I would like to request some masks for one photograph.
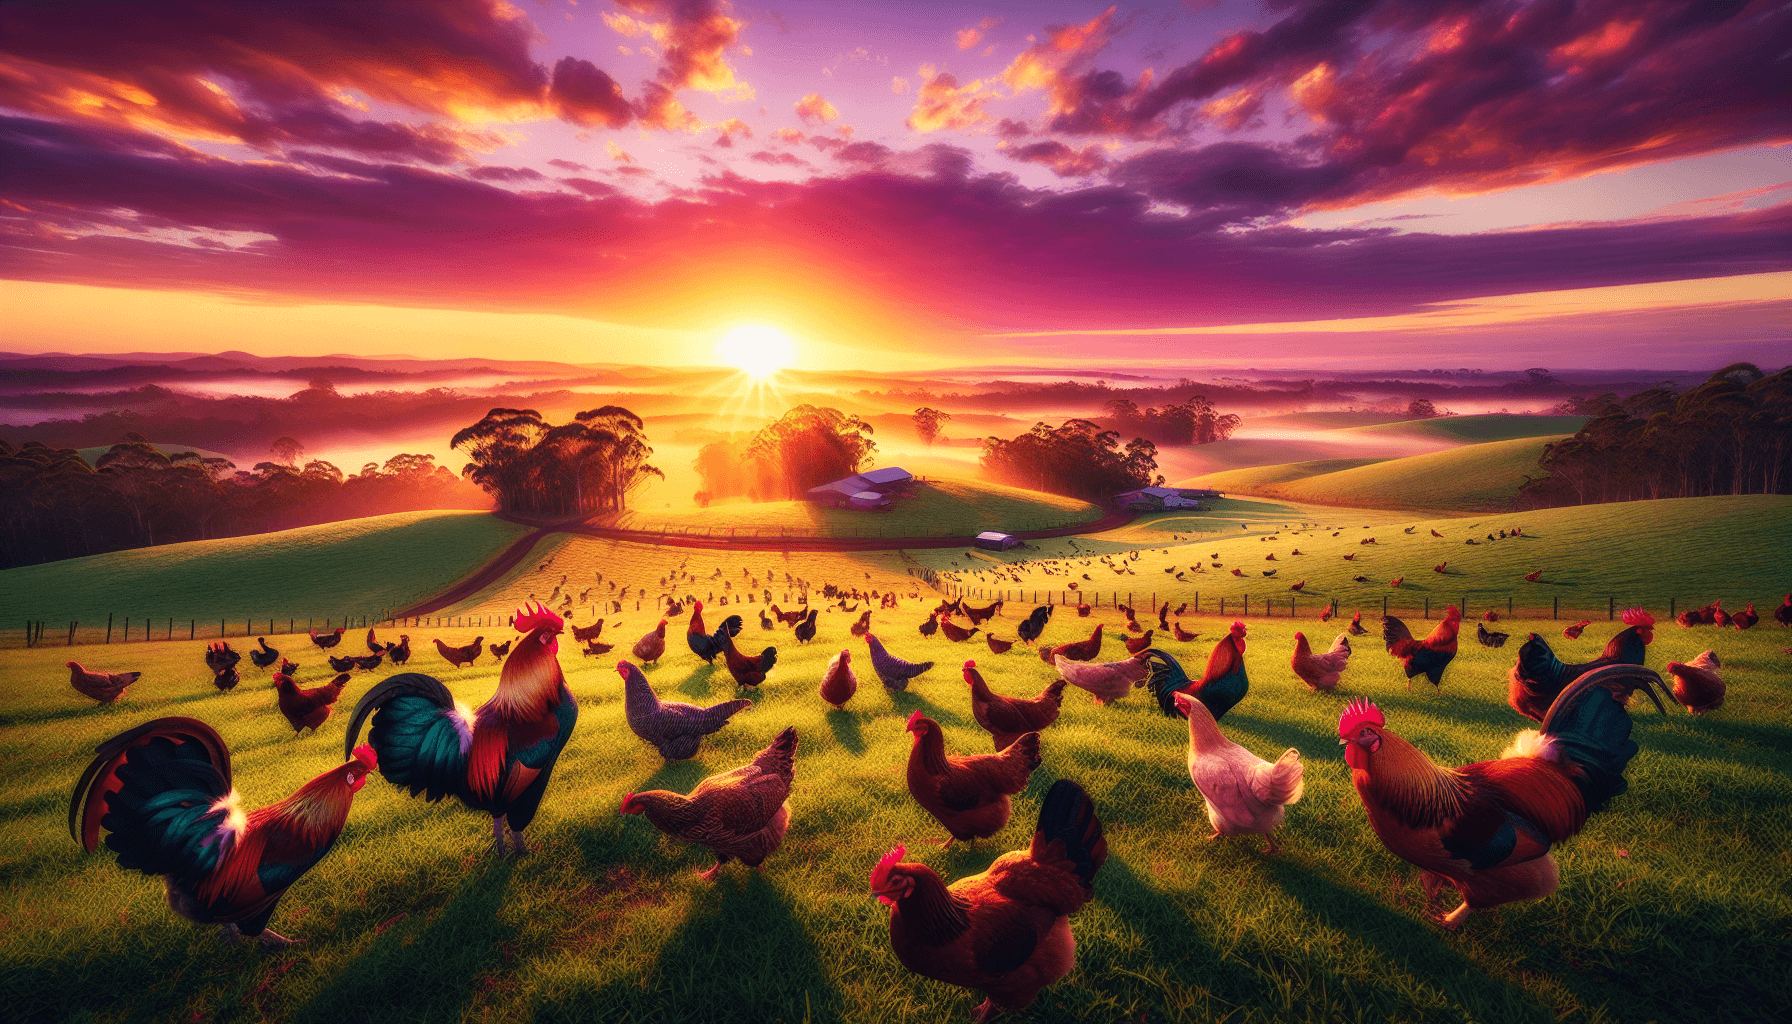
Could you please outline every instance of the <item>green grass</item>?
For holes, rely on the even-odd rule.
[[[1264,756],[1295,745],[1306,755],[1306,792],[1279,835],[1284,854],[1267,858],[1255,840],[1206,841],[1206,819],[1184,769],[1186,731],[1136,694],[1107,710],[1073,687],[1009,827],[974,850],[943,852],[924,841],[944,833],[905,793],[906,715],[919,708],[942,722],[952,751],[986,751],[955,665],[973,655],[997,691],[1033,694],[1053,676],[1034,656],[917,636],[927,598],[905,601],[883,633],[896,653],[940,663],[903,695],[887,695],[865,671],[849,711],[829,712],[814,692],[825,658],[848,646],[849,613],[824,614],[819,639],[805,647],[749,624],[746,641],[780,647],[780,662],[755,702],[689,762],[667,765],[626,730],[614,660],[560,655],[582,713],[520,861],[490,862],[488,820],[450,802],[432,806],[374,778],[360,794],[340,842],[284,899],[271,925],[305,944],[279,954],[229,948],[167,910],[160,882],[120,870],[107,853],[84,854],[66,833],[67,794],[97,741],[158,715],[192,715],[215,725],[229,742],[245,806],[264,806],[339,761],[346,709],[379,674],[359,676],[319,735],[293,738],[257,670],[228,695],[207,685],[199,642],[165,642],[73,651],[92,666],[146,673],[117,705],[99,709],[68,688],[64,648],[0,651],[0,971],[7,979],[7,1018],[22,1021],[966,1021],[979,995],[909,975],[890,952],[885,912],[867,891],[869,869],[897,841],[951,879],[984,869],[1000,852],[1025,846],[1042,796],[1055,778],[1074,778],[1091,791],[1111,850],[1090,903],[1073,919],[1079,968],[1012,1021],[1742,1021],[1775,1019],[1792,994],[1785,933],[1792,924],[1792,661],[1771,621],[1751,632],[1663,629],[1648,655],[1651,666],[1717,647],[1730,685],[1729,704],[1703,720],[1638,708],[1629,790],[1557,851],[1563,886],[1552,898],[1473,915],[1459,935],[1424,922],[1415,870],[1385,851],[1370,831],[1335,744],[1337,714],[1350,696],[1375,698],[1393,729],[1447,765],[1494,757],[1524,722],[1502,704],[1511,653],[1465,644],[1440,693],[1408,693],[1393,661],[1365,638],[1337,694],[1312,695],[1289,672],[1292,629],[1332,635],[1311,620],[1250,618],[1251,695],[1224,720],[1226,733]],[[713,886],[695,878],[708,856],[616,811],[625,792],[660,787],[686,791],[705,775],[744,763],[788,724],[801,734],[789,837],[759,875],[733,864]],[[735,695],[724,670],[703,667],[674,635],[669,655],[647,673],[663,695],[705,703]],[[426,639],[469,640],[472,630],[412,630],[416,669],[435,674],[473,705],[493,692],[496,664],[451,670]],[[1205,638],[1169,648],[1196,670],[1226,620],[1186,619]],[[1589,657],[1612,631],[1603,622],[1559,651]],[[626,644],[652,623],[631,608],[608,633]],[[1058,616],[1045,642],[1082,636],[1090,620]],[[1559,623],[1510,621],[1503,629],[1559,632]],[[1657,557],[1638,570],[1671,577],[1682,568]],[[1709,525],[1727,534],[1753,529],[1721,517]],[[325,675],[304,655],[306,683]],[[1010,636],[1019,608],[996,627]]]
[[[1574,433],[1589,419],[1584,416],[1554,416],[1495,413],[1475,415],[1443,417],[1348,427],[1337,432],[1341,435],[1366,436],[1394,436],[1474,443]]]
[[[1204,475],[1184,482],[1185,486],[1206,487],[1335,506],[1357,506],[1474,512],[1509,509],[1526,475],[1543,475],[1537,464],[1546,443],[1560,439],[1559,435],[1467,444],[1440,451],[1381,461],[1363,460],[1358,466],[1310,473],[1306,469],[1323,463],[1304,463],[1250,468]]]
[[[1389,461],[1384,458],[1357,458],[1317,460],[1253,467],[1208,474],[1197,479],[1204,482],[1188,484],[1233,492],[1248,492],[1275,485]]]
[[[108,614],[134,619],[134,629],[148,621],[175,619],[179,630],[196,618],[201,626],[227,616],[239,628],[245,618],[298,618],[371,614],[440,592],[529,530],[480,512],[426,511],[398,513],[252,536],[147,547],[0,571],[0,626],[17,631],[26,619],[46,621],[48,632],[66,634],[67,622],[79,620],[84,636],[96,627],[103,633]]]
[[[969,479],[947,477],[916,484],[914,497],[896,499],[888,512],[825,508],[807,501],[730,502],[707,508],[669,509],[626,512],[608,524],[629,529],[725,534],[729,532],[838,536],[969,536],[987,530],[1024,530],[1047,529],[1097,520],[1105,514],[1100,507],[1082,500]]]

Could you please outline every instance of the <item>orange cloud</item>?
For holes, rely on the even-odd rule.
[[[822,124],[836,120],[840,116],[838,110],[818,93],[810,93],[801,98],[795,105],[795,111],[800,120],[807,124]]]
[[[1020,54],[1002,74],[1002,81],[1016,93],[1045,88],[1053,94],[1053,114],[1074,107],[1061,93],[1059,86],[1067,71],[1106,47],[1112,35],[1114,16],[1118,7],[1111,6],[1104,12],[1086,23],[1048,28],[1046,38]]]
[[[986,102],[999,97],[995,91],[985,88],[982,80],[974,80],[961,88],[954,76],[945,72],[936,72],[930,67],[923,67],[920,72],[925,81],[919,91],[916,105],[906,123],[911,130],[924,133],[942,129],[964,131],[991,120],[991,115],[983,109]]]
[[[1002,19],[992,17],[986,17],[975,26],[960,30],[956,33],[957,47],[960,51],[968,50],[977,45],[984,37],[987,32],[1000,24]]]

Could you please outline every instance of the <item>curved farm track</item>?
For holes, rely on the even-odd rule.
[[[713,550],[831,552],[958,548],[970,545],[974,537],[843,538],[803,537],[702,536],[597,527],[579,519],[539,526],[447,590],[392,613],[397,618],[428,615],[465,600],[494,583],[525,559],[539,542],[555,534],[566,533],[634,543]],[[1092,522],[1042,530],[1012,532],[1023,540],[1046,539],[1104,532],[1131,524],[1138,516],[1131,511],[1116,511]],[[505,515],[511,521],[534,525],[536,521]]]

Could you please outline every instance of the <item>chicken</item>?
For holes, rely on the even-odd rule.
[[[332,670],[339,673],[343,672],[347,672],[353,669],[355,665],[353,657],[343,657],[327,656],[326,659]]]
[[[892,691],[905,690],[910,681],[933,667],[934,662],[911,663],[888,653],[875,634],[867,633],[864,638],[867,642],[874,670],[883,686]]]
[[[791,816],[787,802],[794,776],[794,759],[798,738],[795,727],[787,727],[747,765],[703,779],[688,797],[661,789],[627,794],[621,805],[620,814],[640,814],[667,836],[708,847],[716,857],[716,863],[698,877],[711,882],[724,865],[735,858],[755,870],[781,845]]]
[[[235,667],[225,667],[214,675],[213,684],[220,692],[227,692],[235,688],[240,682],[240,675]]]
[[[1637,750],[1624,700],[1640,688],[1660,707],[1658,675],[1637,665],[1611,665],[1578,678],[1556,698],[1536,731],[1521,732],[1498,759],[1446,770],[1409,743],[1387,729],[1382,711],[1362,699],[1351,703],[1340,718],[1339,733],[1353,781],[1372,828],[1389,851],[1420,868],[1428,903],[1443,885],[1452,885],[1463,896],[1463,905],[1435,920],[1454,930],[1471,911],[1518,900],[1545,898],[1558,888],[1559,874],[1548,848],[1577,834],[1590,816],[1628,788],[1622,773]]]
[[[841,710],[856,692],[858,683],[850,664],[851,660],[850,650],[843,650],[830,660],[826,668],[820,685],[819,692],[822,699],[835,708]]]
[[[764,682],[768,671],[775,666],[777,659],[777,649],[769,645],[757,656],[751,657],[741,654],[735,645],[733,638],[738,633],[741,622],[740,616],[734,615],[725,620],[724,627],[717,635],[722,638],[725,664],[738,686],[757,686]],[[731,632],[727,627],[731,622],[735,626]]]
[[[630,652],[637,661],[646,664],[655,663],[665,652],[665,632],[667,624],[667,619],[660,619],[655,628],[644,635],[635,643]]]
[[[1091,607],[1085,600],[1077,605],[1077,613],[1078,617],[1089,617],[1091,613]]]
[[[407,663],[411,653],[408,635],[401,635],[398,645],[389,645],[386,654],[391,664],[398,665]]]
[[[1503,647],[1509,638],[1509,634],[1502,632],[1491,631],[1487,629],[1485,623],[1477,623],[1477,641],[1483,646],[1496,649]]]
[[[849,631],[852,636],[862,636],[869,632],[872,612],[871,608],[866,608],[860,617],[849,627]]]
[[[1307,580],[1303,580],[1294,584],[1290,585],[1290,590],[1298,592],[1303,590]]]
[[[250,937],[265,947],[285,946],[292,941],[266,927],[285,891],[326,856],[345,824],[353,800],[377,762],[372,748],[361,746],[343,764],[325,771],[276,804],[246,813],[232,782],[230,753],[223,739],[209,725],[191,718],[166,717],[140,725],[102,743],[74,789],[69,817],[72,836],[90,853],[98,848],[102,830],[108,833],[104,844],[118,855],[119,867],[164,878],[169,907],[195,924],[220,924],[223,937],[233,942]]]
[[[383,653],[363,656],[351,656],[350,660],[358,670],[371,671],[378,668],[384,659]]]
[[[1563,629],[1563,635],[1565,639],[1579,639],[1586,627],[1591,624],[1589,620],[1583,620]],[[1544,708],[1539,710],[1546,710],[1547,704]]]
[[[800,623],[794,627],[793,634],[798,643],[806,643],[814,639],[817,631],[817,619],[820,609],[811,609]]]
[[[1783,626],[1792,627],[1792,593],[1788,593],[1785,597],[1781,606],[1775,609],[1773,618]]]
[[[1017,635],[1020,640],[1030,644],[1036,642],[1053,613],[1054,606],[1048,605],[1036,606],[1029,615],[1016,626]]]
[[[1129,654],[1137,654],[1149,648],[1156,630],[1152,629],[1146,631],[1138,637],[1123,637],[1123,643]]]
[[[995,751],[1004,750],[1023,734],[1043,731],[1059,718],[1066,681],[1061,679],[1050,684],[1034,699],[1012,698],[993,693],[977,670],[975,660],[967,660],[963,667],[963,678],[970,687],[971,708],[975,721],[993,737]]]
[[[763,609],[759,614],[760,628],[765,631],[770,631],[775,629],[775,625],[772,619]]]
[[[974,627],[968,630],[953,623],[949,615],[941,618],[940,623],[941,632],[947,639],[953,642],[963,642],[978,633],[979,629]]]
[[[1089,692],[1103,705],[1109,705],[1125,696],[1145,679],[1150,671],[1150,665],[1137,657],[1109,663],[1092,663],[1074,662],[1058,656],[1054,661],[1054,665],[1064,680]]]
[[[1491,623],[1499,621],[1500,616],[1496,611],[1489,609],[1483,613],[1483,621]]]
[[[935,611],[929,615],[928,619],[919,626],[919,632],[924,637],[930,637],[938,631],[939,612]]]
[[[350,677],[347,672],[337,673],[330,683],[310,688],[300,688],[291,676],[278,672],[272,677],[277,693],[277,705],[280,712],[298,734],[308,727],[314,731],[331,715],[334,703],[338,700]]]
[[[1443,574],[1447,574],[1447,561],[1434,566],[1433,569],[1434,573]]]
[[[1737,630],[1747,630],[1757,623],[1759,618],[1750,601],[1744,611],[1735,613],[1731,617],[1731,623]]]
[[[703,601],[696,601],[687,629],[687,642],[692,652],[705,661],[712,664],[715,657],[723,652],[727,640],[741,629],[741,621],[738,615],[726,618],[714,635],[706,633],[702,615]],[[734,627],[733,633],[729,632],[730,622]]]
[[[1055,646],[1049,649],[1053,659],[1059,656],[1075,661],[1093,661],[1100,653],[1102,642],[1103,624],[1098,623],[1091,635],[1087,640]]]
[[[301,666],[287,659],[283,658],[277,671],[281,673],[293,676],[295,678]]]
[[[1515,664],[1509,674],[1508,703],[1523,716],[1540,721],[1556,697],[1572,681],[1593,670],[1615,664],[1642,665],[1646,658],[1646,648],[1654,641],[1653,616],[1640,609],[1627,609],[1622,614],[1627,628],[1614,636],[1607,644],[1599,658],[1585,664],[1567,665],[1559,660],[1546,642],[1538,634],[1531,633],[1519,650]]]
[[[261,649],[249,651],[250,661],[258,668],[266,669],[273,665],[280,657],[280,650],[268,646],[265,637],[259,637],[258,642]]]
[[[388,645],[379,643],[376,638],[376,632],[374,627],[369,627],[365,639],[365,644],[371,654],[383,654]]]
[[[908,719],[907,730],[914,735],[907,770],[908,789],[918,804],[949,830],[948,847],[952,840],[972,842],[995,834],[1005,826],[1011,813],[1010,796],[1024,789],[1033,770],[1040,765],[1039,736],[1035,731],[1024,734],[997,754],[961,756],[947,756],[940,726],[917,709]]]
[[[963,606],[963,614],[975,625],[980,625],[992,617],[1000,615],[1004,602],[999,599],[986,607],[979,610],[967,605]]]
[[[1294,673],[1316,692],[1332,692],[1340,681],[1352,652],[1346,633],[1339,633],[1328,651],[1322,655],[1313,654],[1304,633],[1295,632],[1295,649],[1291,662]]]
[[[1725,698],[1726,685],[1719,674],[1721,663],[1713,651],[1707,649],[1688,663],[1669,661],[1664,668],[1674,680],[1672,691],[1675,700],[1691,714],[1701,716],[1722,706]]]
[[[234,667],[241,659],[241,655],[233,650],[227,642],[220,641],[208,646],[204,655],[204,662],[213,673],[218,673],[224,669]]]
[[[1398,588],[1404,583],[1404,577],[1402,576],[1391,579],[1389,585],[1393,588]]]
[[[1029,849],[1002,854],[986,871],[946,886],[938,874],[924,864],[902,862],[907,848],[898,845],[875,866],[870,879],[872,891],[889,909],[891,944],[897,958],[909,971],[935,980],[983,991],[987,999],[977,1008],[979,1024],[987,1020],[999,1009],[1024,1010],[1043,989],[1075,969],[1074,942],[1068,918],[1092,896],[1094,875],[1106,859],[1107,849],[1100,822],[1086,793],[1075,782],[1061,779],[1047,793]]]
[[[1274,762],[1265,761],[1223,735],[1204,703],[1185,693],[1175,693],[1176,707],[1187,716],[1189,725],[1188,772],[1205,805],[1213,833],[1207,838],[1244,834],[1262,834],[1267,840],[1266,852],[1273,855],[1278,851],[1271,832],[1283,823],[1286,806],[1299,802],[1304,790],[1299,750],[1290,747]]]
[[[574,640],[580,643],[585,643],[589,641],[599,639],[606,623],[601,616],[590,626],[584,627],[575,627],[570,631]]]
[[[1416,640],[1402,621],[1392,616],[1384,616],[1382,621],[1384,642],[1389,653],[1400,662],[1407,678],[1409,693],[1412,678],[1423,673],[1436,688],[1440,688],[1443,673],[1457,653],[1457,641],[1461,623],[1461,614],[1458,606],[1452,605],[1446,609],[1445,617],[1423,641]]]
[[[1248,694],[1249,684],[1243,657],[1246,646],[1246,626],[1235,620],[1228,633],[1216,645],[1200,680],[1191,682],[1176,659],[1159,649],[1153,648],[1140,655],[1150,664],[1150,674],[1144,683],[1157,699],[1160,709],[1168,717],[1176,717],[1182,714],[1173,701],[1175,692],[1186,692],[1203,702],[1217,722]]]
[[[1543,570],[1539,569],[1525,575],[1524,579],[1529,582],[1539,582],[1542,574]]]
[[[1431,535],[1436,538],[1441,538],[1444,536],[1433,527],[1430,531]]]
[[[1183,629],[1178,619],[1172,626],[1172,636],[1179,642],[1187,643],[1196,639],[1201,634],[1195,633],[1191,633]]]
[[[493,644],[488,647],[488,653],[492,655],[495,661],[502,662],[511,649],[515,641],[514,639],[501,644]]]
[[[1729,626],[1731,619],[1730,613],[1721,608],[1721,599],[1713,603],[1705,620],[1709,624],[1714,624],[1721,628]]]
[[[521,639],[502,666],[496,692],[472,712],[458,702],[440,681],[417,672],[392,676],[373,687],[358,703],[346,732],[346,743],[353,743],[363,723],[371,717],[369,741],[379,755],[381,775],[413,796],[423,792],[431,804],[453,794],[465,807],[492,815],[493,854],[504,857],[508,850],[519,854],[529,852],[523,834],[539,809],[558,758],[570,738],[578,717],[578,704],[566,685],[557,657],[564,620],[539,604],[519,609],[512,620]]]
[[[103,705],[113,703],[122,695],[126,688],[141,678],[141,672],[112,673],[92,672],[85,669],[77,662],[70,661],[65,664],[71,670],[71,684],[75,690]]]
[[[993,633],[985,633],[986,643],[992,653],[998,655],[1007,653],[1014,645],[1015,641],[1006,641],[998,639]]]
[[[773,616],[782,623],[793,627],[804,620],[806,616],[804,611],[782,612],[776,604],[769,606]]]
[[[1322,623],[1328,622],[1334,615],[1333,604],[1329,603],[1323,608],[1318,620]]]
[[[438,637],[434,641],[439,653],[456,668],[473,664],[481,654],[484,638],[480,636],[473,643],[458,648],[450,647]]]
[[[312,642],[321,649],[328,649],[336,647],[341,641],[345,628],[339,627],[333,631],[320,635],[313,629],[308,632]]]
[[[623,681],[625,694],[625,716],[631,731],[654,747],[668,761],[685,760],[696,756],[702,738],[723,728],[735,714],[753,704],[749,699],[733,699],[705,708],[686,703],[660,700],[637,666],[627,661],[619,661],[616,668]]]

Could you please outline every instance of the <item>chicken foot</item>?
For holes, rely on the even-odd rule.
[[[513,853],[520,855],[531,852],[520,832],[510,829],[505,818],[501,815],[493,817],[493,838],[492,855],[501,859]],[[508,843],[505,837],[508,832]]]
[[[976,1015],[973,1020],[973,1024],[984,1024],[999,1011],[994,1004],[992,998],[986,997],[985,1001],[976,1008]]]
[[[264,929],[259,935],[254,937],[264,949],[274,949],[301,943],[304,940],[293,940],[269,929]],[[234,946],[251,937],[244,935],[234,923],[220,926],[220,938],[227,943]]]

